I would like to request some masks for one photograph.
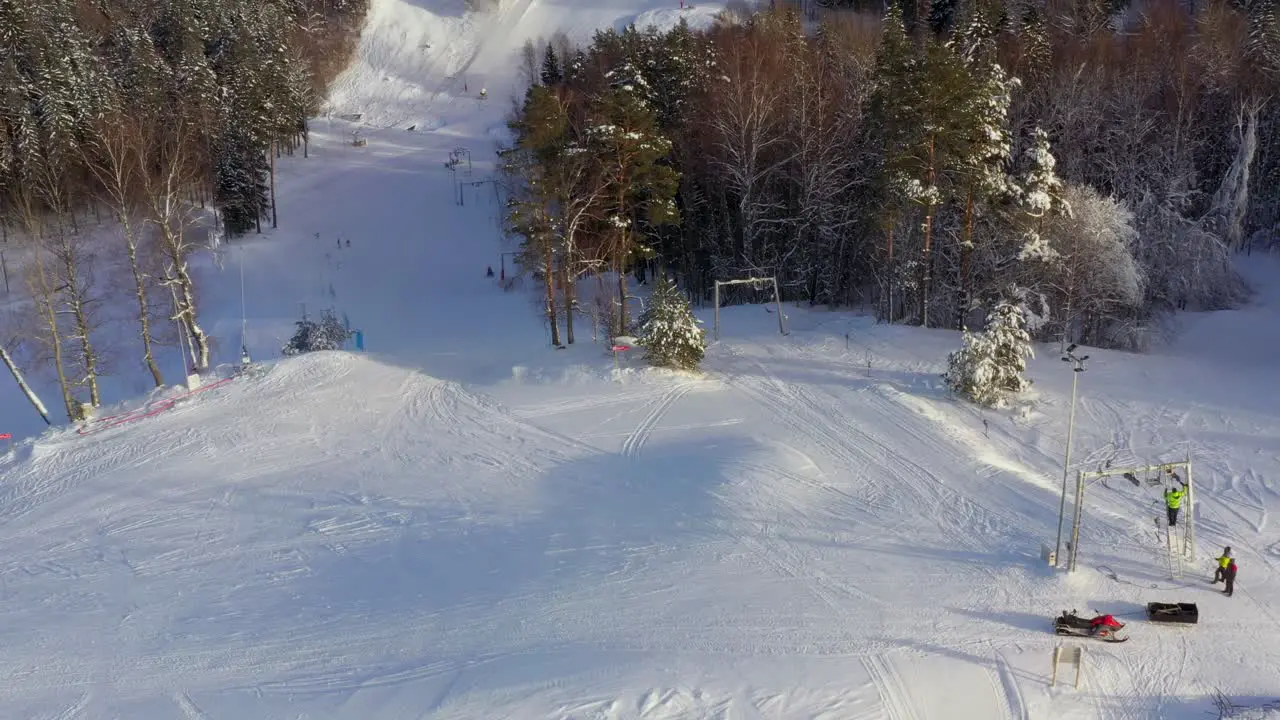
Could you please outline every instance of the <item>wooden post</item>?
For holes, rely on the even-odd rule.
[[[1051,678],[1051,687],[1055,687],[1057,683],[1059,664],[1064,661],[1075,666],[1076,671],[1073,688],[1079,689],[1082,673],[1084,652],[1081,646],[1064,647],[1060,645],[1054,648]]]
[[[714,317],[714,339],[719,340],[720,296],[720,281],[716,281],[714,288],[714,300],[715,304]]]
[[[773,281],[775,303],[778,314],[780,333],[785,336],[787,333],[784,322],[783,310],[780,301],[780,294],[776,278],[776,276]]]

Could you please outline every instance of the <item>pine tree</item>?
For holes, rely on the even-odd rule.
[[[664,276],[657,279],[649,305],[639,318],[638,343],[646,349],[646,358],[651,365],[689,370],[696,369],[705,355],[706,334],[693,314],[688,301],[669,278]]]
[[[1033,132],[1032,145],[1026,150],[1025,157],[1026,169],[1023,175],[1019,194],[1021,203],[1028,215],[1037,218],[1056,213],[1069,214],[1069,208],[1062,198],[1063,183],[1055,173],[1056,163],[1047,134],[1043,129],[1036,127]]]
[[[1047,134],[1037,126],[1033,131],[1032,144],[1024,153],[1025,169],[1019,180],[1018,186],[1014,188],[1025,225],[1019,259],[1048,261],[1057,257],[1057,251],[1052,248],[1044,234],[1046,218],[1056,215],[1071,215],[1070,205],[1063,199],[1064,185],[1055,172],[1056,161],[1052,153]]]
[[[619,311],[614,330],[619,335],[626,333],[628,324],[626,274],[636,260],[652,256],[652,251],[643,232],[645,228],[679,224],[679,211],[673,201],[679,184],[679,173],[666,162],[673,144],[659,132],[654,111],[642,96],[648,87],[637,87],[639,76],[630,65],[625,65],[617,72],[612,74],[617,84],[594,103],[591,112],[595,122],[587,131],[588,147],[598,159],[609,184],[608,196],[602,203],[608,227],[611,260],[617,275]]]
[[[217,147],[215,169],[215,201],[221,206],[224,224],[229,235],[241,235],[253,229],[266,214],[268,203],[268,193],[267,180],[269,169],[264,155],[243,132],[233,130],[224,135]]]
[[[555,89],[547,86],[530,87],[518,117],[508,125],[516,139],[516,146],[501,153],[504,160],[503,169],[514,182],[508,205],[507,228],[524,238],[520,263],[540,275],[544,287],[545,309],[553,346],[561,347],[556,294],[556,262],[560,244],[561,224],[557,215],[558,208],[562,207],[560,173],[569,145],[569,121],[565,106]]]
[[[961,125],[954,164],[950,170],[956,197],[964,203],[962,238],[960,242],[959,295],[957,305],[957,326],[961,326],[972,303],[972,259],[975,248],[975,224],[989,206],[1005,203],[1016,191],[1008,173],[1012,149],[1009,114],[1013,91],[1020,85],[1018,78],[1010,78],[997,60],[995,39],[998,29],[997,9],[988,3],[971,6],[950,46],[963,60],[971,87]]]
[[[1026,390],[1031,384],[1023,375],[1026,369],[1026,358],[1035,357],[1027,327],[1024,311],[1020,306],[1003,300],[994,309],[983,332],[974,335],[966,330],[963,335],[963,348],[948,355],[948,370],[942,377],[950,389],[980,405],[994,407],[1002,406],[1011,394]]]
[[[1031,382],[1024,377],[1027,359],[1035,356],[1027,326],[1025,312],[1021,306],[1007,301],[1002,301],[996,307],[984,331],[991,343],[995,370],[994,383],[1001,390],[1012,393],[1021,392],[1029,388]]]
[[[654,89],[653,96],[659,126],[670,134],[686,126],[690,104],[689,100],[706,87],[716,68],[714,50],[711,44],[699,39],[682,17],[678,25],[665,34],[657,37],[651,41],[651,56],[648,60],[646,70]]]
[[[561,69],[559,60],[552,45],[548,45],[545,54],[541,69],[540,75],[542,84],[546,86],[555,86],[560,84],[564,79],[564,75]]]

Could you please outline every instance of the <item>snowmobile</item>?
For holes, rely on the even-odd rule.
[[[1109,642],[1124,642],[1128,640],[1127,636],[1121,637],[1116,634],[1126,626],[1109,614],[1100,614],[1090,618],[1080,617],[1075,610],[1069,612],[1065,611],[1054,622],[1055,633],[1061,635],[1089,637]]]

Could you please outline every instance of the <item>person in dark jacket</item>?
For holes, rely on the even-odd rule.
[[[1224,594],[1230,597],[1233,593],[1234,582],[1237,574],[1237,564],[1233,558],[1227,567],[1224,572],[1225,585]]]
[[[1223,554],[1217,560],[1217,564],[1213,581],[1213,584],[1223,581],[1226,569],[1232,562],[1231,549],[1229,546],[1224,548]]]

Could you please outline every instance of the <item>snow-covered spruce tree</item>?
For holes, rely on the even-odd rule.
[[[1024,391],[1031,383],[1023,375],[1026,368],[1026,359],[1035,356],[1021,306],[1002,301],[993,311],[983,332],[977,335],[964,331],[962,348],[948,356],[948,369],[943,378],[951,390],[980,405],[991,407],[1001,406],[1010,394]]]
[[[639,319],[638,341],[646,350],[646,358],[651,365],[690,370],[695,369],[704,357],[706,332],[694,316],[687,300],[670,279],[664,276],[656,282],[650,303]]]
[[[343,349],[344,343],[354,334],[337,319],[332,310],[324,310],[318,322],[305,317],[296,323],[298,329],[289,342],[281,350],[286,357],[308,352]]]
[[[543,60],[540,71],[540,76],[542,84],[548,86],[556,86],[560,84],[564,81],[564,74],[561,68],[559,59],[551,45],[548,45],[545,51]]]
[[[956,161],[951,169],[955,199],[964,203],[964,208],[956,300],[956,326],[961,328],[975,296],[972,270],[975,251],[975,228],[980,218],[989,214],[988,210],[1002,204],[1014,194],[1015,189],[1007,173],[1012,151],[1009,115],[1013,92],[1021,83],[1017,78],[1009,76],[997,59],[998,11],[990,4],[977,4],[969,9],[950,45],[962,58],[973,89],[965,98],[969,104],[956,149]]]

